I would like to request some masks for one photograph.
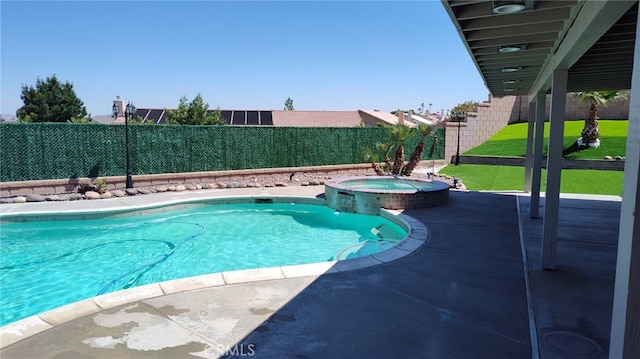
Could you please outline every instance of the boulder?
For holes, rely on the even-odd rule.
[[[159,192],[167,192],[169,190],[167,186],[158,186],[157,188],[156,186],[156,191]]]
[[[138,190],[134,188],[126,188],[125,191],[128,196],[134,196],[138,194]]]
[[[85,197],[87,200],[91,200],[100,199],[101,197],[101,196],[98,192],[92,191],[89,191],[85,192]]]
[[[227,183],[227,188],[238,188],[240,187],[240,183],[236,181],[231,181]]]
[[[42,195],[36,194],[30,194],[26,196],[26,202],[42,202],[46,200],[46,197]]]
[[[175,187],[175,191],[179,192],[187,190],[185,189],[187,188],[183,185],[178,185]]]
[[[102,193],[100,197],[104,199],[109,198],[113,197],[112,196],[112,193],[107,191],[107,192]]]
[[[27,198],[23,196],[17,196],[12,199],[12,203],[23,203],[27,202]]]
[[[83,199],[83,195],[79,193],[74,193],[70,194],[69,200],[72,201],[79,200]]]
[[[116,197],[124,197],[126,196],[126,192],[121,190],[115,190],[111,191],[112,195]]]

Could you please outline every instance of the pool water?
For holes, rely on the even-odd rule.
[[[383,217],[339,212],[324,206],[286,203],[204,205],[140,216],[124,216],[87,220],[41,221],[0,224],[0,326],[56,307],[98,295],[145,284],[198,275],[235,270],[301,264],[352,258],[381,251],[393,246],[407,236],[407,231]]]
[[[339,183],[347,188],[369,190],[384,190],[388,191],[401,190],[427,190],[432,187],[432,184],[428,182],[411,180],[388,178],[369,178],[367,179],[358,179],[342,181]]]

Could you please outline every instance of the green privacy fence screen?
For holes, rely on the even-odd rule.
[[[386,129],[378,127],[334,128],[316,127],[210,126],[148,125],[129,125],[131,166],[133,175],[266,168],[311,166],[364,163],[364,153],[369,148],[374,149],[377,142],[385,142],[389,136]],[[54,123],[26,123],[22,124],[0,124],[0,182],[85,177],[120,176],[125,174],[125,125]],[[433,138],[427,139],[422,159],[444,159],[444,128],[439,128],[436,133],[439,139],[433,155],[431,150]],[[419,139],[416,135],[405,143],[405,153],[407,161]]]

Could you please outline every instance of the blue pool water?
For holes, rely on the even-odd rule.
[[[344,187],[356,189],[389,191],[420,190],[428,190],[433,187],[433,184],[428,182],[415,180],[403,179],[396,179],[391,177],[389,178],[366,178],[341,181],[338,183]]]
[[[139,216],[122,216],[88,220],[41,221],[0,224],[0,326],[56,307],[98,295],[145,284],[198,275],[235,270],[300,264],[351,258],[374,253],[391,247],[407,236],[407,232],[392,222],[381,217],[337,212],[326,206],[283,203],[247,204],[203,205]]]

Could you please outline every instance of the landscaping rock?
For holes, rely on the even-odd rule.
[[[185,187],[187,190],[192,191],[197,190],[197,187],[195,185],[191,184],[187,184]]]
[[[178,185],[175,187],[175,191],[179,192],[187,190],[185,189],[187,188],[183,185]]]
[[[68,194],[60,194],[59,196],[59,200],[62,201],[66,201],[70,200],[70,195]]]
[[[159,192],[166,192],[168,191],[168,187],[166,186],[158,186],[157,188],[156,186],[156,191]]]
[[[109,198],[113,197],[112,196],[112,193],[110,192],[104,192],[106,193],[102,193],[100,197],[104,199]]]
[[[93,200],[100,199],[101,197],[101,196],[98,192],[92,191],[89,191],[85,192],[85,198],[88,200]]]
[[[223,189],[227,188],[227,184],[223,182],[219,182],[218,184],[217,182],[217,187]]]
[[[288,187],[288,184],[287,184],[283,182],[276,182],[275,185],[277,187]]]
[[[121,190],[115,190],[111,191],[112,195],[116,197],[124,197],[126,196],[126,192]]]
[[[41,202],[45,201],[46,197],[42,195],[36,194],[30,194],[26,196],[26,202]]]
[[[54,195],[49,195],[45,197],[45,201],[58,201],[60,200],[60,196],[56,194],[52,194]]]
[[[612,160],[613,159],[612,156],[604,156],[604,160]]]
[[[316,186],[320,184],[321,183],[317,180],[313,179],[311,180],[310,181],[309,179],[308,184],[312,186]]]
[[[615,156],[615,159],[619,161],[623,160],[623,157],[621,156]]]
[[[299,185],[304,186],[308,186],[310,185],[309,181],[303,181],[299,183],[301,184]]]
[[[74,201],[83,199],[83,195],[78,193],[72,193],[71,195],[70,193],[69,199],[70,201]]]
[[[128,196],[134,196],[138,194],[138,190],[134,188],[126,188],[125,191]]]
[[[27,202],[27,198],[23,196],[17,196],[12,199],[12,203],[25,203]]]
[[[240,187],[240,183],[236,181],[231,181],[227,183],[227,188],[236,188]]]
[[[138,188],[138,193],[141,194],[149,194],[153,192],[151,189],[147,188],[140,188],[139,190]]]

